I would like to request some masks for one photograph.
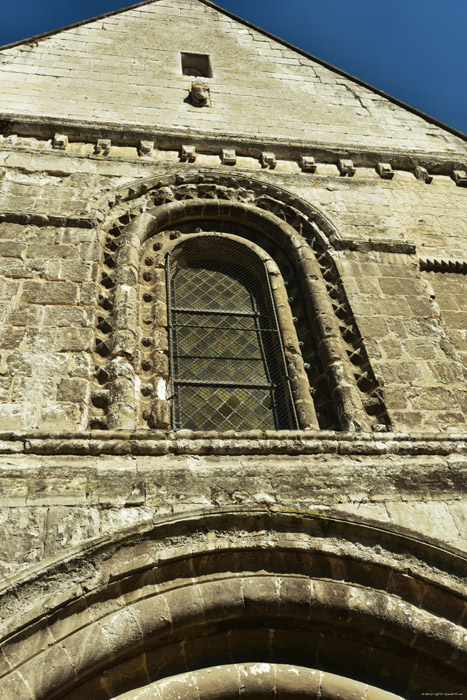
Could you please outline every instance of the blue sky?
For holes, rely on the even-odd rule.
[[[467,0],[286,0],[218,0],[217,4],[316,56],[338,67],[457,129],[467,133]],[[3,7],[0,31],[0,46],[129,5],[128,1],[110,0],[28,0],[18,0]]]

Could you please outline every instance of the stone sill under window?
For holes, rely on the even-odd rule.
[[[181,455],[266,455],[271,454],[294,455],[330,454],[341,455],[383,455],[387,454],[410,455],[442,455],[467,453],[467,433],[438,434],[434,433],[350,433],[331,431],[297,430],[293,431],[207,432],[185,430],[173,431],[142,431],[121,431],[69,432],[60,434],[41,431],[24,432],[18,431],[0,433],[0,454],[89,455],[117,455],[156,456],[172,454]]]

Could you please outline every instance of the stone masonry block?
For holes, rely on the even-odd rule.
[[[432,182],[433,176],[429,174],[426,168],[419,166],[418,165],[415,169],[414,173],[416,178],[423,181],[427,184],[428,184]]]
[[[236,151],[233,149],[222,149],[221,154],[221,162],[225,165],[235,165],[237,161]]]
[[[89,386],[88,379],[77,377],[75,378],[63,378],[59,385],[57,392],[57,401],[73,401],[77,402],[84,401],[87,395]]]
[[[107,155],[110,153],[111,145],[111,140],[109,139],[99,139],[96,144],[95,149],[95,153],[101,155]]]
[[[166,601],[164,596],[154,596],[146,599],[135,602],[131,608],[133,614],[138,621],[138,623],[144,637],[149,638],[155,634],[169,634],[172,622],[167,605]]]
[[[68,136],[67,136],[63,134],[57,133],[54,135],[53,142],[53,148],[63,150],[65,150],[68,144]]]
[[[317,167],[316,165],[315,158],[311,156],[307,156],[303,155],[300,158],[300,166],[303,172],[315,172]]]
[[[21,301],[39,304],[73,304],[76,302],[78,291],[77,285],[69,282],[55,281],[51,282],[29,281],[24,282],[23,292],[21,297]]]
[[[205,617],[204,601],[199,586],[191,586],[190,589],[179,589],[171,590],[166,596],[168,611],[174,626],[181,628],[187,623],[192,624],[194,620],[200,623],[204,621]]]
[[[23,328],[10,328],[0,329],[0,347],[4,350],[14,350],[20,346],[24,339],[26,334],[26,328],[22,327]]]
[[[394,175],[394,172],[391,165],[389,163],[383,162],[378,162],[376,168],[376,169],[378,173],[382,179],[392,179]]]
[[[404,278],[392,277],[384,277],[379,280],[380,287],[383,293],[389,295],[397,294],[408,295],[413,295],[415,290],[413,280]]]
[[[457,186],[463,187],[467,187],[467,172],[464,170],[453,170],[453,178]]]
[[[213,620],[220,617],[226,618],[234,618],[243,614],[245,606],[242,589],[235,580],[227,581],[217,581],[213,580],[203,585],[202,592],[205,609],[206,617]]]
[[[143,654],[129,659],[122,661],[112,668],[106,669],[100,684],[99,690],[105,685],[106,690],[113,698],[123,690],[133,689],[135,682],[145,682],[147,678],[147,670],[145,660]],[[97,698],[98,696],[92,693],[86,696]]]
[[[258,615],[267,615],[271,608],[278,605],[280,595],[277,588],[276,581],[272,578],[263,578],[247,577],[242,580],[243,595],[244,597],[246,614],[254,616]]]
[[[195,146],[187,145],[182,145],[180,153],[180,160],[187,162],[196,162],[196,150]]]
[[[447,506],[445,502],[432,502],[427,503],[423,502],[409,504],[396,502],[386,504],[391,520],[396,524],[400,524],[415,531],[421,527],[429,536],[450,541],[457,535],[457,529]]]
[[[352,160],[346,159],[340,159],[338,162],[338,168],[341,176],[352,176],[356,173],[356,168],[355,168]]]
[[[104,618],[99,624],[106,634],[110,647],[112,651],[118,648],[119,640],[125,637],[125,642],[128,647],[138,648],[142,639],[142,632],[135,618],[128,609],[123,608]]]
[[[138,151],[139,155],[150,155],[154,150],[154,142],[152,141],[147,141],[141,140],[139,143],[138,147]]]
[[[239,685],[245,692],[245,684],[239,680],[238,668],[232,665],[223,667],[222,674],[214,672],[209,667],[196,672],[196,680],[200,697],[216,697],[220,698],[239,697]],[[222,639],[217,637],[213,639],[207,638],[203,645],[211,642],[213,654],[222,653],[223,649]],[[222,655],[219,659],[219,664],[222,664]],[[199,665],[195,665],[191,668],[199,668]],[[244,694],[247,698],[249,692]]]
[[[277,163],[275,154],[271,152],[262,152],[260,160],[262,168],[266,168],[273,169],[276,167],[276,163]]]
[[[3,698],[23,698],[27,699],[31,698],[30,692],[25,680],[16,672],[3,678],[0,682],[0,693]]]
[[[89,625],[71,635],[65,640],[64,645],[68,657],[72,660],[73,666],[77,672],[87,669],[92,663],[96,663],[109,657],[111,649],[109,640],[103,628],[98,625]]]
[[[69,657],[61,645],[54,645],[46,651],[33,657],[21,667],[21,674],[28,685],[37,688],[37,693],[43,696],[55,694],[62,687],[73,680],[74,674],[74,666],[69,662]]]
[[[350,679],[339,677],[329,673],[324,673],[321,681],[320,696],[324,700],[364,700],[367,696],[367,686]],[[384,696],[381,696],[381,700],[384,700]]]

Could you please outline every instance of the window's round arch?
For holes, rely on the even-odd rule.
[[[184,240],[167,255],[167,270],[171,379],[172,385],[172,417],[174,427],[201,430],[219,430],[280,429],[295,428],[297,423],[285,361],[281,336],[266,266],[258,254],[248,246],[225,236],[213,234]]]

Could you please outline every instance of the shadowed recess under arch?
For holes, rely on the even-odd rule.
[[[238,508],[181,516],[134,528],[118,538],[97,541],[47,563],[40,570],[16,577],[2,594],[4,626],[2,652],[9,669],[0,681],[0,691],[8,698],[13,688],[32,689],[36,700],[76,699],[87,695],[95,700],[107,699],[177,674],[220,665],[252,663],[289,664],[334,674],[415,700],[430,689],[458,692],[466,680],[465,629],[461,626],[465,607],[465,557],[403,534],[365,524],[303,514],[290,515]],[[23,617],[14,621],[18,606],[23,607]]]

